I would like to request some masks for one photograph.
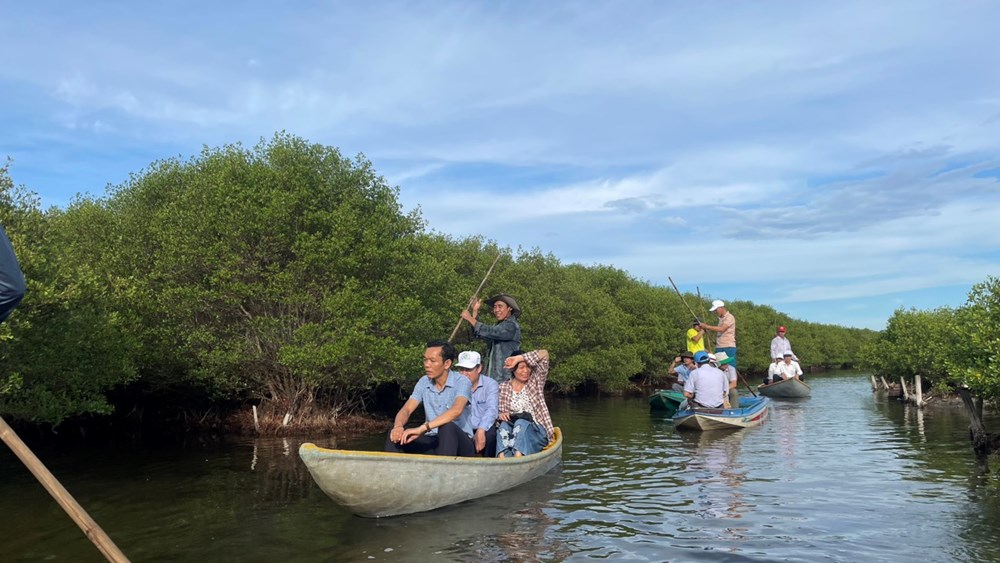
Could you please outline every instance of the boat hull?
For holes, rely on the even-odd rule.
[[[449,457],[443,456],[325,449],[310,443],[302,444],[298,453],[318,485],[329,497],[355,514],[366,517],[379,517],[400,515],[426,511],[493,494],[514,487],[546,473],[561,462],[562,432],[556,427],[554,440],[540,452],[532,455],[513,458]]]
[[[683,393],[671,390],[660,389],[650,396],[649,401],[650,409],[662,413],[667,416],[673,416],[685,398]]]
[[[675,428],[679,430],[686,430],[705,431],[752,427],[761,425],[768,418],[770,400],[766,397],[758,397],[754,398],[740,398],[741,408],[733,409],[704,409],[700,408],[678,411],[673,418]]]
[[[758,392],[765,396],[773,398],[803,398],[811,396],[811,387],[803,381],[792,378],[765,385],[758,386]]]

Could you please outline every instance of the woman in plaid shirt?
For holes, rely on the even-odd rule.
[[[509,456],[519,457],[540,451],[554,437],[554,429],[544,397],[544,387],[549,369],[549,356],[547,350],[537,350],[525,353],[518,350],[505,360],[504,367],[513,371],[513,378],[500,384],[499,393],[499,418],[501,422],[497,435],[497,457],[503,458]]]

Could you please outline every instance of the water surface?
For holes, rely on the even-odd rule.
[[[967,420],[961,408],[915,409],[872,396],[865,375],[839,373],[810,378],[814,395],[806,400],[774,400],[770,419],[761,427],[737,431],[679,434],[667,420],[650,415],[644,398],[605,398],[551,401],[552,415],[566,434],[562,467],[520,489],[423,514],[375,520],[356,517],[334,505],[315,485],[296,454],[300,441],[354,449],[379,448],[382,436],[365,436],[349,443],[275,438],[238,441],[193,440],[183,445],[119,443],[97,447],[39,450],[39,456],[133,561],[550,561],[600,559],[635,561],[1000,561],[1000,492],[977,472],[967,437]],[[101,561],[99,553],[7,449],[0,451],[0,556],[5,561]]]

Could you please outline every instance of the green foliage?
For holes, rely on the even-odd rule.
[[[36,199],[21,188],[14,188],[4,168],[0,173],[0,222],[6,225],[28,283],[25,300],[0,330],[4,342],[0,352],[0,412],[17,418],[56,425],[68,416],[91,413],[108,413],[112,409],[105,396],[108,390],[133,380],[137,375],[132,361],[138,353],[137,342],[127,330],[108,283],[93,252],[95,238],[107,223],[105,213],[92,205],[74,204],[73,211],[41,213]]]
[[[955,332],[966,336],[957,354],[950,358],[948,363],[954,379],[969,386],[972,393],[984,398],[995,399],[1000,398],[1000,278],[990,276],[986,281],[976,285],[970,291],[967,302],[956,314]]]
[[[344,159],[337,150],[281,133],[249,149],[236,145],[206,149],[190,160],[170,159],[154,163],[99,199],[80,198],[64,210],[41,211],[32,195],[12,185],[5,168],[0,169],[0,220],[8,229],[28,280],[28,295],[8,323],[1,327],[0,411],[25,419],[57,424],[69,416],[110,412],[109,392],[126,389],[187,402],[262,400],[285,412],[300,412],[318,398],[345,406],[357,406],[381,383],[409,386],[422,374],[420,359],[425,341],[449,336],[475,287],[497,255],[501,256],[481,298],[502,291],[514,295],[522,306],[523,349],[547,348],[554,360],[550,381],[563,392],[588,384],[607,390],[623,390],[635,376],[664,375],[671,358],[682,349],[691,318],[687,304],[706,319],[708,301],[636,280],[620,270],[603,266],[565,265],[538,250],[513,252],[477,237],[458,240],[426,230],[418,212],[403,213],[397,194],[363,157]],[[796,321],[769,308],[735,300],[729,306],[737,317],[741,371],[767,369],[769,342],[778,323],[788,325],[795,350],[810,365],[836,365],[857,360],[859,347],[875,333]],[[455,339],[460,348],[482,348],[464,326]]]
[[[984,399],[1000,399],[1000,292],[1000,280],[992,276],[971,289],[967,303],[957,310],[945,308],[929,311],[897,310],[889,320],[887,327],[876,340],[862,350],[863,365],[878,373],[891,377],[909,377],[918,374],[938,384],[968,386],[972,394]]]
[[[917,374],[933,380],[947,377],[949,356],[955,353],[959,338],[952,328],[954,310],[943,308],[931,311],[897,310],[890,318],[885,329],[878,339],[862,351],[862,365],[886,376],[899,377],[911,377]]]

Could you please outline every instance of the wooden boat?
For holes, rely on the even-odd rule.
[[[761,396],[757,397],[740,397],[740,408],[732,408],[728,409],[720,408],[713,409],[695,408],[690,408],[678,411],[673,418],[675,428],[679,430],[687,429],[700,431],[752,427],[761,425],[767,419],[770,400],[766,397]]]
[[[683,393],[668,389],[658,389],[654,394],[649,397],[649,403],[650,409],[672,417],[678,409],[680,404],[685,400]]]
[[[759,393],[765,396],[775,398],[803,398],[811,396],[811,387],[804,382],[796,378],[791,378],[764,385],[759,385],[757,389]]]
[[[555,428],[554,439],[540,452],[527,456],[510,458],[454,457],[398,453],[325,449],[308,442],[300,446],[299,454],[318,485],[329,497],[355,514],[366,517],[382,517],[422,512],[493,494],[519,485],[546,473],[561,462],[562,436],[560,428]]]

